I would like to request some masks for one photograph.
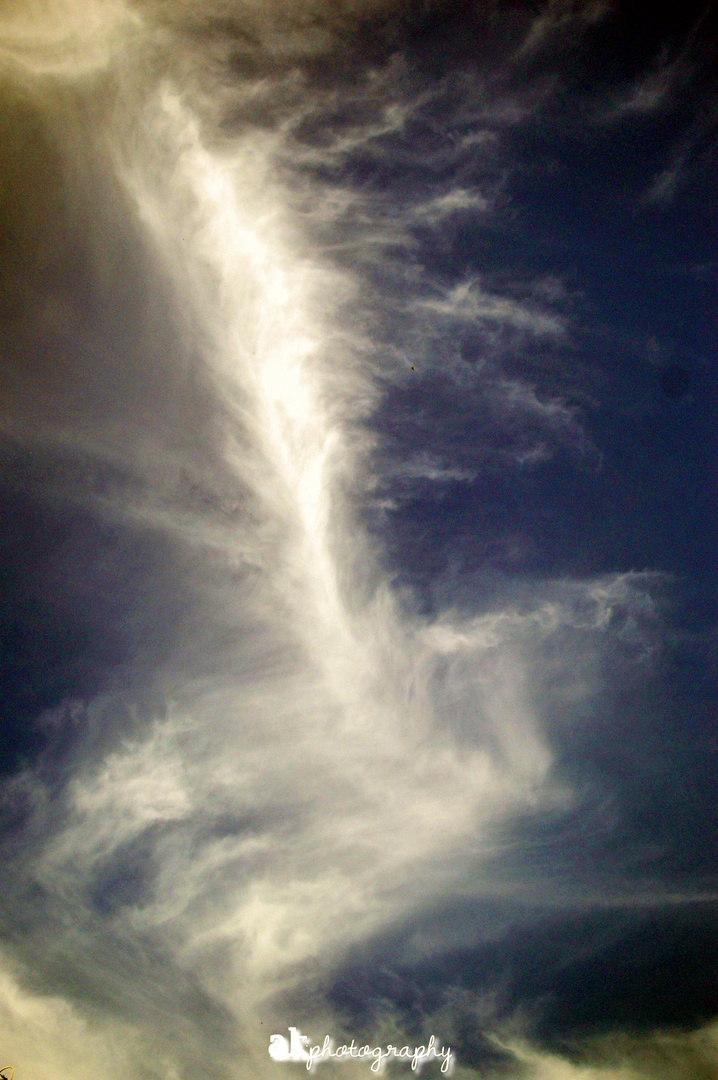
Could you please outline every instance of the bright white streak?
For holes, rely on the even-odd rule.
[[[286,619],[308,662],[280,694],[304,695],[307,711],[278,735],[289,758],[310,766],[281,772],[300,800],[312,809],[298,852],[266,853],[272,870],[256,877],[205,929],[192,925],[197,942],[242,941],[243,971],[268,987],[274,972],[370,932],[407,905],[399,884],[417,899],[446,887],[446,879],[430,878],[419,869],[437,861],[448,871],[460,846],[488,815],[534,793],[550,761],[511,671],[499,673],[508,688],[485,695],[487,723],[506,732],[500,761],[483,745],[460,749],[436,725],[429,693],[435,650],[409,625],[403,625],[390,593],[382,587],[368,603],[359,603],[354,587],[351,614],[339,585],[338,553],[362,551],[361,540],[350,537],[336,474],[357,459],[347,448],[339,416],[330,411],[332,381],[352,359],[340,353],[331,358],[331,373],[323,342],[333,340],[331,292],[337,289],[337,274],[297,253],[297,239],[282,208],[288,197],[272,179],[272,138],[254,133],[230,149],[211,151],[203,144],[199,125],[178,94],[166,85],[146,121],[155,146],[161,146],[160,185],[152,188],[147,162],[137,161],[125,173],[141,212],[188,302],[214,342],[210,360],[217,383],[250,437],[227,450],[239,478],[251,488],[262,507],[268,541],[258,556],[265,569],[266,603],[276,624]],[[353,593],[346,567],[342,566],[344,589]]]
[[[339,433],[321,404],[319,383],[321,326],[311,313],[311,272],[292,262],[291,250],[283,240],[284,222],[269,171],[268,152],[256,137],[232,159],[211,154],[202,144],[198,125],[175,91],[166,86],[160,97],[160,121],[170,142],[170,162],[178,162],[170,183],[189,204],[191,217],[184,223],[167,214],[165,190],[149,191],[140,172],[134,171],[133,183],[141,214],[157,236],[175,251],[165,252],[175,269],[188,261],[200,278],[207,269],[217,286],[214,311],[197,311],[212,322],[218,345],[211,362],[230,397],[236,384],[252,403],[241,419],[250,427],[252,445],[259,451],[248,472],[245,446],[233,453],[235,467],[276,520],[284,520],[295,533],[283,553],[285,564],[274,567],[294,592],[300,623],[311,620],[313,640],[339,637],[345,642],[349,631],[339,598],[335,568],[328,549],[328,525],[331,513],[332,459],[342,447]]]

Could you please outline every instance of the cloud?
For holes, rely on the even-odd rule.
[[[502,834],[581,809],[581,842],[610,831],[569,766],[581,738],[561,738],[566,711],[590,728],[600,675],[611,664],[627,684],[653,669],[656,578],[631,572],[532,582],[490,603],[462,580],[449,601],[425,612],[387,569],[386,540],[365,525],[373,497],[383,484],[473,485],[485,463],[545,464],[561,446],[584,450],[592,441],[570,392],[529,369],[567,346],[566,290],[558,274],[481,274],[440,258],[440,240],[468,221],[478,230],[505,224],[506,134],[531,117],[542,91],[464,75],[425,77],[410,48],[376,60],[360,46],[345,86],[339,64],[353,32],[394,16],[394,4],[146,4],[7,8],[3,15],[3,67],[24,103],[20,119],[38,159],[13,173],[13,205],[24,205],[28,248],[3,348],[10,363],[2,454],[19,465],[7,496],[24,526],[6,542],[19,579],[40,582],[22,601],[16,653],[43,654],[31,669],[48,684],[25,704],[39,743],[18,755],[5,788],[8,960],[0,985],[10,1053],[26,1077],[135,1074],[172,1080],[205,1070],[221,1077],[275,1075],[266,1051],[270,1025],[291,1023],[286,1001],[298,999],[316,1024],[342,1019],[323,990],[349,956],[457,895],[480,901],[496,890],[488,870]],[[508,1049],[530,1076],[613,1075],[514,1043]],[[565,22],[597,19],[606,5],[552,5],[533,27],[532,48]],[[44,621],[76,644],[67,670],[32,628]],[[542,878],[527,872],[501,886],[521,900]],[[340,57],[323,82],[316,62]]]
[[[574,34],[603,20],[612,9],[611,0],[585,0],[577,3],[572,0],[549,0],[531,22],[518,52],[519,56],[527,55],[550,47],[560,35]]]
[[[81,9],[70,0],[31,0],[5,5],[0,36],[0,62],[35,76],[77,79],[91,78],[106,69],[123,49],[140,38],[143,30],[143,20],[131,6],[118,0],[91,0]]]
[[[396,467],[391,474],[392,479],[419,480],[426,480],[432,482],[463,482],[472,481],[477,474],[473,471],[464,469],[447,467],[427,454],[421,454],[404,464],[398,463]]]
[[[692,1032],[656,1032],[646,1036],[614,1036],[593,1040],[588,1049],[572,1060],[515,1043],[504,1044],[531,1080],[680,1080],[687,1075],[708,1076],[715,1067],[718,1054],[717,1032],[714,1024],[709,1024]]]
[[[656,176],[643,196],[644,204],[666,204],[673,199],[680,184],[685,165],[682,160],[674,163]]]
[[[97,1075],[98,1070],[108,1077],[119,1077],[143,1058],[136,1032],[129,1025],[115,1024],[111,1035],[97,1028],[76,1012],[67,1000],[58,996],[29,993],[8,971],[7,957],[4,957],[0,985],[0,1014],[3,1032],[3,1052],[8,1061],[21,1062],[23,1074],[31,1080],[45,1076],[89,1078]],[[154,1074],[170,1077],[169,1066],[166,1071]]]
[[[490,207],[490,201],[482,194],[461,188],[457,188],[443,195],[436,196],[425,204],[416,208],[414,214],[417,220],[432,224],[437,224],[453,215],[469,212],[479,213],[487,211]]]
[[[477,282],[469,280],[456,285],[441,299],[427,299],[418,302],[418,306],[436,314],[458,321],[484,322],[539,336],[561,337],[565,331],[564,321],[560,318],[506,297],[485,292]]]
[[[609,122],[623,119],[627,117],[649,115],[662,108],[673,91],[677,77],[677,67],[674,63],[661,65],[654,71],[639,78],[617,98],[610,110],[606,113],[604,119]]]

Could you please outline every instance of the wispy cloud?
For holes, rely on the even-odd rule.
[[[589,1052],[573,1063],[555,1053],[541,1052],[517,1042],[501,1043],[502,1048],[509,1050],[515,1061],[526,1070],[526,1075],[534,1080],[654,1080],[680,1080],[687,1075],[709,1074],[715,1067],[718,1051],[718,1040],[715,1025],[710,1024],[692,1033],[672,1032],[659,1032],[646,1036],[621,1036],[594,1040]]]
[[[470,213],[482,213],[490,209],[491,201],[478,192],[474,192],[463,188],[457,188],[445,194],[437,196],[429,200],[424,204],[413,208],[412,216],[419,222],[435,225],[454,215]]]
[[[585,0],[576,4],[570,0],[549,0],[531,21],[517,55],[522,56],[533,53],[554,44],[556,38],[567,34],[572,35],[600,22],[611,10],[611,0]]]
[[[650,70],[643,74],[629,85],[616,92],[610,105],[601,115],[601,120],[606,123],[612,123],[626,119],[650,116],[670,104],[677,91],[689,80],[690,74],[686,67],[685,57],[669,58],[664,55],[659,58]]]
[[[65,539],[35,538],[28,523],[10,535],[19,572],[40,577],[36,595],[20,596],[29,622],[62,622],[82,676],[75,686],[59,664],[44,673],[52,692],[26,696],[38,747],[20,759],[4,787],[7,957],[0,985],[4,1048],[26,1080],[134,1073],[153,1078],[276,1076],[267,1039],[297,1001],[315,1025],[345,1023],[326,988],[351,956],[456,897],[523,901],[544,879],[506,858],[503,882],[492,860],[514,828],[521,858],[531,846],[520,830],[584,812],[584,839],[611,831],[585,792],[610,802],[613,790],[605,778],[581,785],[570,760],[578,742],[560,734],[568,710],[590,731],[598,692],[654,675],[658,578],[639,571],[538,576],[486,597],[466,579],[428,613],[387,569],[388,540],[366,526],[374,497],[477,483],[488,460],[516,473],[594,445],[588,422],[571,396],[571,377],[559,387],[540,377],[570,343],[569,297],[560,273],[480,273],[439,256],[451,229],[504,227],[510,165],[505,136],[533,116],[544,90],[459,74],[419,75],[412,27],[377,59],[357,44],[351,78],[339,69],[353,34],[398,18],[393,5],[177,3],[24,6],[2,14],[2,65],[44,133],[38,169],[63,174],[56,206],[43,205],[47,245],[26,273],[35,299],[15,315],[4,345],[12,374],[2,453],[22,459],[32,479],[15,481],[51,534],[61,521]],[[504,1052],[535,1078],[642,1076],[632,1043],[618,1063],[574,1064],[513,1037]],[[551,5],[525,32],[525,51],[537,48],[566,23],[598,20],[607,5]],[[102,597],[91,631],[128,644],[96,659],[71,633]],[[451,949],[451,935],[438,933],[426,956]],[[388,1002],[376,1028],[403,1025]],[[686,1054],[705,1054],[696,1033]]]
[[[483,290],[478,282],[470,280],[454,286],[442,298],[419,300],[417,306],[450,319],[473,322],[485,322],[539,336],[561,337],[565,332],[565,322],[561,317],[543,312],[536,306],[531,306],[505,296],[492,294]]]

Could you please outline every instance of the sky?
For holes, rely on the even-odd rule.
[[[293,1027],[315,1042],[451,1047],[455,1080],[709,1080],[718,1076],[718,398],[718,4],[607,0],[1,0],[0,38],[0,1058],[23,1080],[299,1080],[305,1064],[270,1058],[270,1038]],[[371,1077],[367,1059],[319,1061],[325,1080]],[[408,1061],[387,1064],[388,1080],[414,1076]],[[436,1060],[419,1071],[429,1080],[442,1076]]]

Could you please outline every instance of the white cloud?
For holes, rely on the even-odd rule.
[[[142,19],[130,5],[119,0],[89,0],[80,7],[71,0],[28,0],[30,2],[4,5],[0,34],[0,64],[22,69],[36,76],[46,76],[76,79],[91,78],[106,69],[129,45],[139,43],[144,28]]]
[[[184,1061],[201,1045],[191,1007],[183,1060],[166,1059],[152,1040],[158,957],[166,981],[183,976],[230,1022],[257,1061],[234,1060],[232,1038],[217,1050],[227,1076],[270,1074],[256,1019],[280,990],[297,990],[305,973],[330,970],[351,948],[445,895],[476,860],[485,831],[508,816],[571,797],[552,777],[553,751],[529,691],[534,644],[561,630],[607,631],[616,606],[639,606],[629,576],[564,584],[531,610],[465,618],[447,610],[429,624],[407,613],[360,521],[353,491],[371,486],[367,463],[373,440],[361,424],[400,365],[387,347],[399,318],[433,343],[451,340],[459,323],[559,344],[567,335],[566,319],[546,305],[564,299],[554,282],[532,303],[486,289],[473,277],[428,294],[422,269],[400,267],[386,253],[389,239],[403,245],[411,223],[492,209],[476,188],[458,186],[402,211],[392,233],[385,200],[307,178],[307,165],[341,165],[353,153],[402,135],[425,98],[409,101],[395,65],[367,80],[360,119],[339,125],[302,152],[297,131],[303,121],[327,108],[332,95],[304,87],[287,124],[247,126],[228,139],[212,127],[205,83],[217,78],[214,54],[203,75],[201,46],[171,32],[172,21],[204,25],[206,6],[143,6],[148,35],[133,54],[140,21],[123,7],[88,6],[86,18],[59,5],[37,30],[6,18],[5,49],[33,73],[83,78],[114,62],[116,33],[125,47],[114,84],[88,90],[99,154],[108,154],[145,236],[148,267],[172,289],[177,338],[187,337],[216,423],[180,415],[185,454],[199,431],[214,450],[194,466],[201,491],[221,490],[223,505],[240,509],[229,520],[188,510],[186,492],[171,493],[173,472],[148,473],[149,490],[118,486],[104,508],[126,522],[143,521],[171,534],[186,554],[191,591],[207,622],[197,641],[179,627],[176,651],[153,672],[152,693],[166,711],[148,709],[130,738],[80,742],[65,789],[53,799],[39,773],[30,780],[45,818],[32,850],[15,855],[15,876],[42,889],[57,956],[94,973],[131,942],[132,1035],[121,1054],[125,1031],[105,1001],[95,1031],[78,1003],[20,990],[11,979],[1,984],[19,1072],[78,1078],[136,1072],[149,1046],[151,1078],[191,1074]],[[258,38],[257,52],[316,57],[330,48],[331,28],[315,22],[330,6],[239,4],[239,39]],[[500,373],[488,392],[498,410],[579,440],[576,414],[567,400]],[[422,450],[402,468],[405,476],[433,481],[470,480],[474,471]],[[107,868],[127,877],[126,857],[140,861],[147,878],[100,916],[97,900]],[[525,114],[509,99],[486,104],[479,115],[514,124]],[[522,1059],[540,1077],[558,1076],[565,1063],[530,1053]],[[340,226],[359,233],[356,265],[341,264],[335,255],[348,241]],[[37,982],[62,980],[39,952]],[[126,447],[128,469],[153,456]],[[87,436],[81,446],[99,458],[107,446]],[[380,297],[367,267],[392,281]],[[208,13],[226,20],[236,7],[217,3]],[[242,92],[217,83],[223,104]],[[326,244],[314,245],[312,229],[326,229]],[[127,852],[139,838],[147,845],[140,856]],[[541,440],[523,453],[541,457]]]
[[[713,1022],[692,1031],[656,1031],[641,1035],[617,1034],[590,1039],[573,1060],[535,1048],[520,1040],[496,1039],[497,1045],[510,1052],[527,1080],[683,1080],[688,1076],[710,1075],[718,1060],[718,1028]]]
[[[93,1080],[100,1074],[114,1080],[127,1075],[142,1059],[142,1040],[133,1026],[116,1021],[111,1024],[92,1024],[60,996],[33,993],[24,988],[7,956],[2,955],[0,974],[0,1026],[2,1030],[2,1053],[4,1063],[14,1066],[16,1073],[28,1080],[45,1080],[49,1075],[61,1080]],[[152,1076],[169,1080],[170,1072],[153,1068]]]
[[[469,279],[451,288],[440,298],[416,301],[416,307],[452,320],[493,324],[540,337],[561,338],[566,332],[565,320],[560,316],[544,312],[536,305],[528,305],[509,297],[484,291],[476,280]]]
[[[475,213],[482,214],[490,210],[492,205],[491,200],[479,192],[458,187],[442,195],[435,196],[424,203],[412,208],[411,217],[420,222],[432,225],[437,224],[455,215],[463,215]]]

